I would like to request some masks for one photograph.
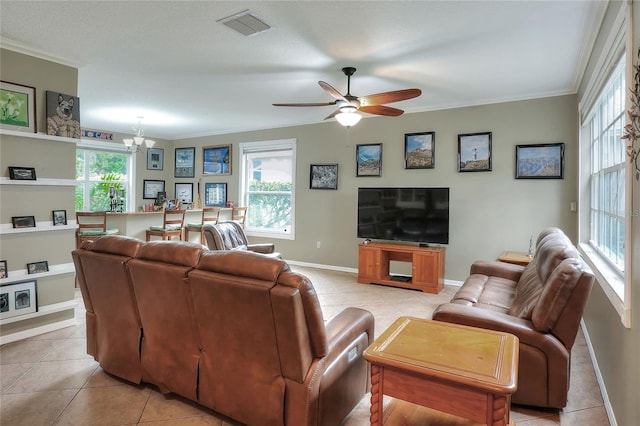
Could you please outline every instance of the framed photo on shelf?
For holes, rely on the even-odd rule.
[[[35,217],[33,216],[17,216],[12,217],[12,222],[13,228],[27,228],[36,227]]]
[[[215,146],[203,147],[203,174],[224,175],[231,175],[231,165],[232,145],[225,145],[221,146]]]
[[[58,226],[67,225],[67,219],[66,210],[53,210],[52,213],[52,218],[53,226]]]
[[[143,199],[158,199],[158,192],[165,192],[165,180],[143,180]]]
[[[193,178],[195,175],[195,147],[190,147],[186,148],[175,148],[175,164],[174,177],[189,178]]]
[[[11,180],[36,180],[36,173],[35,168],[25,167],[9,166],[9,176]]]
[[[312,164],[310,167],[310,189],[328,189],[337,190],[338,178],[338,164]]]
[[[405,145],[404,160],[404,169],[433,169],[435,166],[435,132],[422,132],[420,133],[409,133],[404,136]]]
[[[161,148],[149,148],[147,152],[147,170],[163,170],[164,150]]]
[[[29,280],[0,286],[0,319],[4,319],[37,312],[37,280]]]
[[[205,207],[225,207],[227,203],[227,183],[205,183]]]
[[[8,276],[8,270],[7,261],[5,260],[0,260],[0,279],[9,277]]]
[[[551,143],[549,144],[542,144],[520,145],[516,145],[516,162],[515,179],[563,179],[564,159],[564,143]]]
[[[175,198],[180,201],[184,203],[193,203],[193,183],[175,183]]]
[[[356,176],[381,176],[382,164],[382,144],[360,144],[356,146]]]
[[[461,134],[458,135],[458,172],[465,172],[491,171],[492,167],[491,161],[492,159],[491,146],[492,132],[481,132],[483,133]]]
[[[48,262],[46,261],[41,261],[37,262],[29,263],[27,265],[27,273],[29,274],[33,274],[47,272],[49,271]]]
[[[4,81],[0,81],[0,127],[4,129],[30,133],[37,133],[36,116],[36,106],[35,89],[34,87],[17,84]]]

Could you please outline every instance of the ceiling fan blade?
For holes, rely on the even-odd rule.
[[[340,113],[340,109],[336,110],[325,118],[324,120],[327,120],[333,118],[339,113]]]
[[[327,83],[323,81],[318,81],[318,84],[328,93],[334,98],[338,100],[342,100],[346,102],[348,102],[348,100],[339,92],[333,87]]]
[[[397,116],[401,115],[405,112],[399,109],[386,106],[382,105],[375,105],[371,106],[360,106],[359,111],[371,114],[387,116]]]
[[[399,90],[380,93],[366,96],[358,98],[362,105],[368,106],[372,106],[401,101],[417,97],[422,93],[420,89],[402,89],[404,90]]]
[[[276,103],[272,104],[273,106],[286,107],[309,107],[328,106],[332,106],[336,105],[336,102],[329,102],[325,103]]]

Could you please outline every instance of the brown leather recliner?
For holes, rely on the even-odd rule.
[[[272,257],[281,258],[281,254],[275,251],[275,245],[271,243],[249,244],[249,243],[243,228],[240,224],[234,221],[228,221],[215,224],[208,224],[203,227],[203,230],[207,245],[212,250],[233,250],[250,251],[267,255]]]
[[[331,426],[340,424],[364,396],[369,386],[369,367],[362,353],[374,340],[374,319],[371,312],[349,307],[325,323],[313,285],[306,277],[291,271],[284,261],[245,251],[211,251],[198,244],[181,241],[155,241],[144,243],[122,236],[105,236],[92,243],[84,243],[73,255],[88,312],[94,312],[95,320],[87,323],[87,342],[97,342],[99,350],[93,354],[105,371],[136,383],[142,381],[156,384],[161,391],[177,393],[245,424],[252,425]],[[116,342],[117,335],[108,335],[108,344],[101,347],[105,326],[125,336]],[[129,367],[137,374],[127,374]]]
[[[516,404],[560,408],[566,406],[569,383],[571,352],[586,303],[592,288],[594,277],[587,265],[582,261],[575,247],[559,228],[547,228],[538,237],[535,255],[531,263],[525,267],[499,262],[476,261],[471,267],[470,275],[449,303],[441,305],[434,311],[432,319],[511,333],[518,337],[520,347],[518,389],[511,399]]]
[[[105,370],[134,383],[140,383],[142,375],[140,356],[140,344],[142,337],[142,328],[134,291],[128,276],[127,264],[136,254],[142,242],[136,239],[122,236],[118,238],[97,238],[95,242],[85,241],[81,243],[81,249],[72,252],[72,257],[75,267],[76,275],[86,310],[86,329],[87,353],[93,356]]]

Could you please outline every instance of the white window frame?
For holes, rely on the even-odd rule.
[[[114,143],[97,142],[83,139],[76,145],[76,149],[113,152],[121,153],[129,155],[128,166],[128,179],[126,191],[127,197],[126,203],[127,207],[127,212],[135,212],[136,192],[136,183],[136,153],[129,152],[126,146]],[[86,183],[87,179],[83,179],[82,182]],[[87,189],[85,184],[85,190]]]
[[[581,190],[579,198],[581,207],[579,215],[579,249],[587,263],[593,270],[596,280],[619,315],[622,323],[628,329],[631,325],[631,255],[630,251],[631,239],[631,220],[629,207],[632,202],[631,172],[628,161],[624,158],[625,175],[624,244],[624,265],[622,270],[605,257],[590,241],[591,223],[591,133],[590,123],[598,106],[600,98],[616,66],[624,55],[625,60],[626,106],[629,101],[628,88],[633,80],[631,76],[632,53],[630,36],[627,32],[627,18],[628,8],[622,6],[612,30],[605,41],[600,55],[596,60],[595,70],[587,86],[579,106],[581,119],[580,142],[580,165],[579,182]]]
[[[291,209],[291,226],[285,231],[271,231],[252,229],[247,221],[245,232],[250,236],[295,240],[295,199],[296,177],[296,150],[297,140],[295,139],[286,139],[266,141],[246,142],[239,144],[240,160],[240,171],[239,178],[240,198],[242,206],[248,206],[247,155],[259,152],[263,152],[287,150],[291,151],[292,162]]]

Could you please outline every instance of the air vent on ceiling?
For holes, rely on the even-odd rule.
[[[252,35],[269,30],[271,27],[249,12],[249,10],[246,10],[217,21],[246,36]]]

